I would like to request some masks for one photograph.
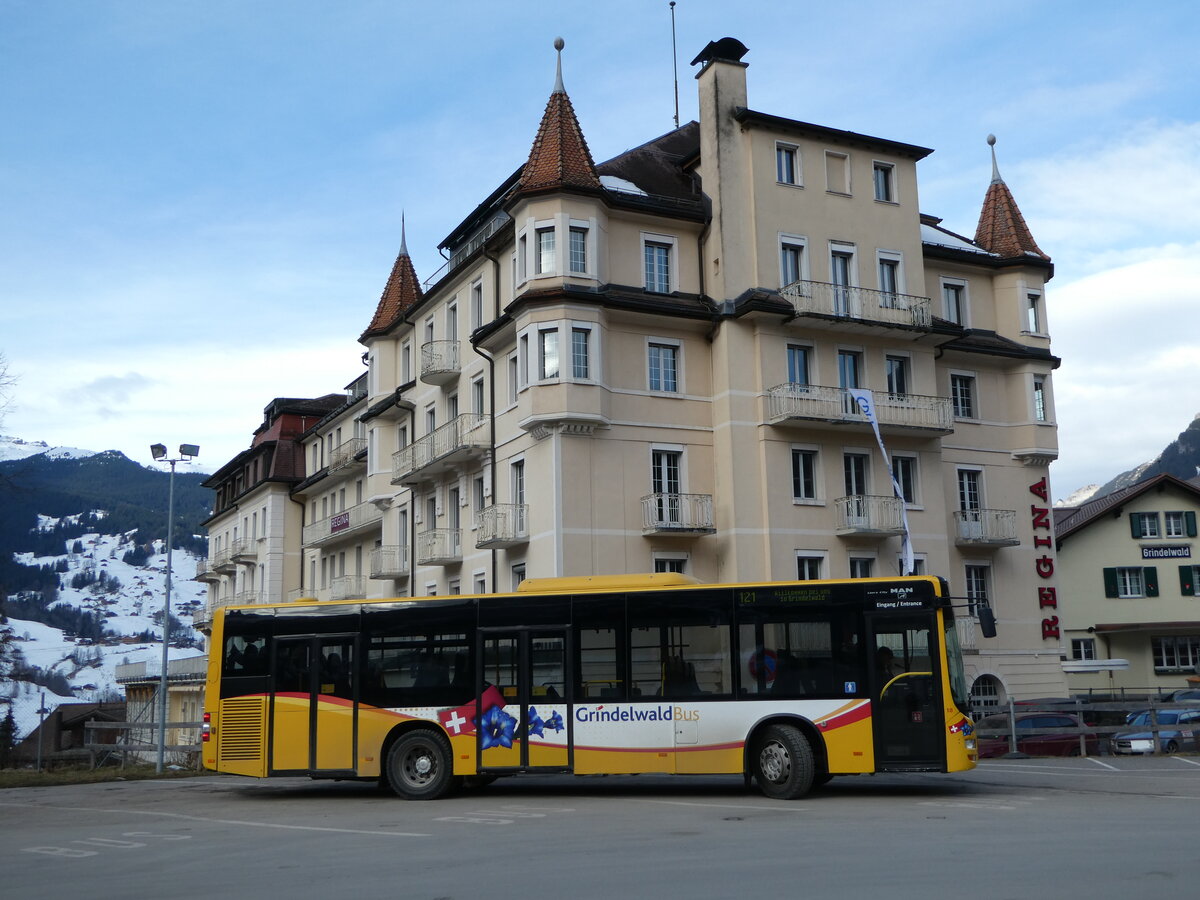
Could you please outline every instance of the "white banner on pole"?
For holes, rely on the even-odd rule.
[[[874,405],[872,391],[860,388],[846,388],[848,393],[871,424],[886,467],[891,480],[895,497],[899,500],[901,521],[903,529],[901,544],[902,562],[901,575],[912,575],[914,568],[914,561],[906,509],[906,505],[901,486],[897,480],[880,431]]]

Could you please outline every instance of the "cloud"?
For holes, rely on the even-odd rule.
[[[154,385],[155,380],[139,373],[131,372],[121,376],[105,376],[91,381],[72,390],[73,397],[80,402],[105,402],[124,403],[128,401],[131,395],[144,390]]]

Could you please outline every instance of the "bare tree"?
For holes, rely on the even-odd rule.
[[[16,377],[9,374],[8,363],[4,354],[0,351],[0,425],[3,424],[4,416],[11,405],[11,395],[16,383]]]

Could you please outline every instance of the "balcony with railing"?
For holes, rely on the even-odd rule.
[[[379,527],[383,513],[373,504],[366,501],[336,514],[304,527],[302,540],[305,546],[318,546],[342,540]]]
[[[207,558],[201,558],[196,560],[196,573],[194,577],[194,581],[205,583],[216,583],[220,581],[220,576]]]
[[[357,458],[365,451],[367,442],[365,437],[355,437],[344,441],[332,450],[327,468],[330,473],[355,465],[365,466],[366,460]]]
[[[454,380],[459,376],[461,369],[459,347],[459,342],[455,340],[431,341],[423,344],[421,348],[421,364],[420,379],[427,384],[444,385]]]
[[[1016,510],[973,509],[956,511],[953,514],[955,525],[955,539],[958,546],[989,547],[1015,546],[1021,544],[1017,533]]]
[[[231,557],[236,564],[253,565],[258,562],[258,540],[253,538],[243,538],[232,542],[230,550]]]
[[[902,501],[895,497],[863,495],[854,495],[836,499],[834,503],[836,518],[835,533],[840,536],[885,536],[901,534],[903,530],[902,513]]]
[[[870,427],[869,419],[845,388],[793,383],[785,383],[768,388],[766,395],[766,417],[768,423],[774,425],[803,424],[807,427],[816,424],[837,426],[856,425]],[[950,398],[912,394],[896,394],[874,392],[876,418],[882,431],[949,433],[953,431],[953,412]]]
[[[228,605],[236,605],[234,606],[261,604],[263,601],[263,594],[259,591],[241,591],[234,594],[232,598],[226,601]]]
[[[236,569],[231,548],[228,547],[217,551],[210,556],[209,561],[209,567],[212,571],[223,574],[232,574]]]
[[[461,529],[431,529],[417,533],[416,552],[418,565],[448,565],[460,563],[462,559],[461,536]]]
[[[363,599],[366,597],[363,577],[356,575],[346,575],[332,578],[329,593],[329,600]]]
[[[395,579],[406,578],[409,574],[410,569],[409,560],[409,547],[400,545],[390,545],[375,548],[370,551],[368,569],[370,579]]]
[[[528,504],[495,504],[480,510],[477,519],[478,527],[475,546],[479,549],[506,548],[528,543]]]
[[[331,593],[330,588],[321,588],[317,589],[309,588],[302,588],[288,591],[287,598],[288,603],[295,603],[308,600],[327,601],[331,599]]]
[[[702,535],[715,533],[712,494],[654,493],[641,498],[643,517],[643,535]]]
[[[470,413],[460,415],[393,454],[391,484],[415,484],[432,479],[435,475],[455,468],[473,459],[481,458],[490,445],[490,431],[489,416]]]
[[[783,288],[782,295],[792,303],[797,315],[826,316],[849,322],[928,329],[932,326],[931,298],[858,287],[811,281],[797,281]]]

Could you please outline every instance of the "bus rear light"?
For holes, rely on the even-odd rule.
[[[201,738],[202,742],[209,742],[211,738],[211,713],[205,712],[202,718],[202,734]]]

